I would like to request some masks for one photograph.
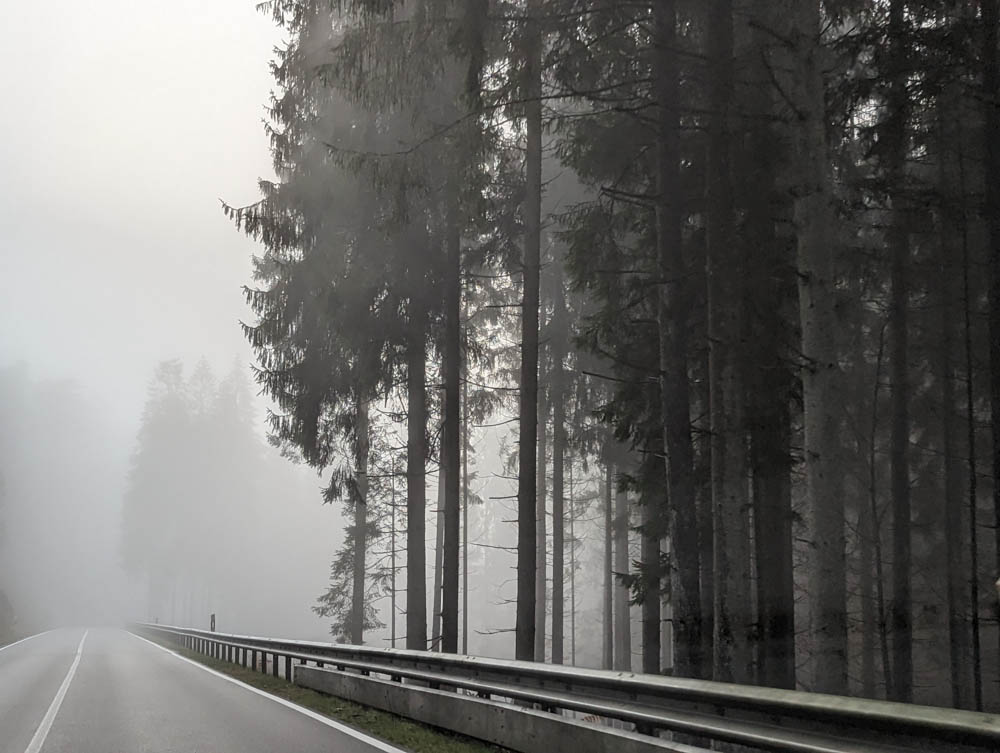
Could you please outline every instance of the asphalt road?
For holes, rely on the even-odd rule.
[[[0,753],[334,753],[402,753],[398,749],[225,677],[120,629],[85,629],[58,629],[0,649]]]

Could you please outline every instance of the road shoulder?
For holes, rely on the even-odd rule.
[[[304,708],[365,734],[415,753],[508,753],[505,749],[436,729],[392,714],[303,688],[278,678],[170,645],[149,641],[175,654],[283,700]]]

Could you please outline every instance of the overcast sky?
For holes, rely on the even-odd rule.
[[[255,11],[255,0],[175,0],[166,4],[125,0],[19,2],[0,0],[0,91],[3,101],[0,128],[0,365],[24,360],[35,376],[70,376],[106,405],[119,429],[133,432],[153,364],[176,356],[191,364],[204,354],[219,371],[228,368],[234,357],[250,358],[237,324],[246,314],[239,286],[248,280],[252,244],[237,233],[220,212],[219,197],[238,204],[255,200],[257,178],[271,173],[262,120],[271,82],[267,63],[280,37],[269,18]]]

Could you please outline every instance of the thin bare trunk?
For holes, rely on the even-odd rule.
[[[613,595],[614,583],[613,560],[613,530],[614,526],[613,503],[613,489],[612,466],[608,462],[605,467],[604,492],[604,565],[602,620],[603,627],[602,656],[602,669],[613,669]]]
[[[978,480],[975,402],[975,384],[972,333],[972,311],[973,303],[970,290],[970,254],[967,222],[963,208],[962,217],[963,271],[964,346],[966,381],[966,404],[968,483],[968,523],[969,527],[968,542],[970,557],[970,593],[972,649],[973,698],[975,710],[983,710],[982,667],[980,625],[979,584],[978,501]],[[965,189],[964,161],[959,158],[961,196],[964,203]]]
[[[555,306],[551,329],[551,340],[552,363],[551,380],[553,420],[552,441],[553,488],[552,597],[552,663],[562,665],[564,658],[564,623],[565,601],[564,593],[565,515],[564,483],[566,440],[566,405],[564,361],[567,336],[566,305],[560,259],[554,261],[554,294]]]
[[[642,520],[641,549],[640,559],[642,563],[644,584],[641,606],[642,636],[642,672],[652,674],[660,674],[661,647],[660,642],[661,619],[660,558],[660,539],[656,500],[649,499],[641,506]]]
[[[536,500],[535,495],[536,472],[535,459],[537,436],[539,280],[540,267],[542,158],[541,137],[541,37],[539,19],[541,11],[540,0],[528,0],[524,55],[526,144],[524,219],[523,283],[519,431],[517,585],[515,640],[515,658],[531,661],[535,655]]]
[[[419,296],[412,296],[410,304],[410,329],[407,350],[408,437],[407,444],[407,622],[406,648],[421,650],[427,650],[425,519],[426,508],[425,461],[427,454],[426,423],[427,419],[426,400],[426,314]]]
[[[570,556],[569,570],[570,588],[570,665],[576,665],[576,581],[575,577],[576,569],[576,554],[577,542],[575,536],[575,519],[573,469],[572,455],[568,470],[569,481],[568,498],[569,520]]]
[[[614,593],[614,647],[613,668],[619,671],[631,671],[632,667],[631,646],[630,589],[616,578]],[[626,575],[630,572],[629,539],[630,517],[628,494],[624,491],[617,488],[615,496],[616,503],[615,508],[614,532],[615,538],[614,569],[616,576]],[[620,464],[616,469],[621,472]]]
[[[544,662],[546,657],[547,589],[548,556],[547,535],[547,487],[548,425],[549,410],[548,390],[544,387],[546,376],[545,356],[546,346],[540,343],[539,373],[540,377],[537,449],[536,522],[536,569],[535,580],[536,586],[535,597],[536,601],[535,614],[535,661]]]
[[[469,442],[469,428],[467,380],[463,380],[462,387],[462,526],[462,576],[463,580],[462,591],[462,653],[468,656],[469,620],[468,596],[469,592],[469,551],[468,547],[469,525],[468,515],[469,511],[469,475],[468,464]]]
[[[396,538],[397,530],[396,499],[396,491],[395,480],[396,468],[395,457],[393,457],[392,466],[392,475],[390,481],[390,614],[390,639],[392,648],[396,648],[397,630],[397,544]]]
[[[893,699],[906,702],[912,701],[912,605],[911,510],[909,464],[909,447],[910,439],[908,354],[908,295],[909,246],[903,182],[905,178],[907,98],[905,71],[902,67],[904,8],[903,0],[891,0],[889,21],[891,80],[886,138],[889,155],[888,175],[892,214],[888,236],[891,285],[890,309],[891,349],[891,397],[892,411],[890,456],[893,523],[893,597],[891,613],[893,640]]]
[[[995,572],[1000,572],[1000,188],[997,184],[1000,179],[1000,65],[998,61],[998,24],[1000,20],[1000,3],[996,0],[982,0],[983,48],[983,88],[985,167],[985,193],[984,212],[988,230],[989,306],[990,423],[992,444],[993,504],[993,521],[996,558]]]
[[[368,499],[368,467],[370,443],[369,438],[369,412],[367,402],[358,396],[356,407],[354,530],[354,552],[351,611],[349,632],[351,642],[359,645],[363,643],[366,584],[366,571]]]
[[[435,521],[434,578],[432,596],[431,633],[430,650],[441,650],[442,600],[442,581],[444,554],[443,550],[444,534],[444,500],[445,492],[440,473],[439,474],[437,493],[437,509],[435,515]],[[444,466],[444,449],[443,441],[440,448],[441,458],[441,466]]]
[[[954,344],[958,339],[956,321],[958,294],[955,283],[957,278],[953,260],[961,258],[962,225],[957,207],[963,200],[957,163],[962,154],[953,152],[953,145],[961,142],[961,128],[953,117],[962,96],[955,85],[946,89],[938,114],[939,136],[939,188],[942,199],[942,219],[939,268],[941,291],[940,309],[941,321],[941,352],[939,361],[942,411],[941,431],[944,473],[943,489],[945,542],[947,557],[947,600],[949,635],[949,659],[952,705],[956,708],[967,708],[969,704],[969,632],[966,617],[968,606],[965,580],[968,568],[964,538],[961,467],[956,430],[956,377]]]
[[[885,342],[885,326],[880,331],[875,368],[868,464],[869,472],[869,515],[872,526],[871,534],[874,551],[877,624],[879,632],[881,652],[882,674],[885,684],[885,694],[887,698],[892,697],[892,684],[893,678],[889,653],[888,622],[886,613],[884,563],[881,533],[881,517],[878,506],[876,453],[879,416],[878,410]]]
[[[446,226],[446,264],[444,284],[444,305],[445,329],[443,362],[444,404],[440,483],[443,487],[442,603],[441,608],[441,651],[455,654],[458,649],[459,568],[460,562],[460,495],[461,453],[460,449],[461,383],[461,345],[462,337],[461,314],[461,259],[458,167],[453,167],[449,172]]]
[[[876,622],[874,606],[873,551],[872,543],[873,523],[868,505],[862,504],[858,514],[859,548],[860,571],[859,578],[861,609],[861,670],[862,696],[868,698],[876,698],[875,659],[875,636]]]

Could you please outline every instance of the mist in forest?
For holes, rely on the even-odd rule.
[[[206,628],[214,611],[220,629],[321,638],[329,631],[309,609],[326,584],[330,558],[343,534],[338,509],[321,503],[317,474],[286,462],[267,444],[263,423],[266,401],[257,397],[239,322],[247,313],[240,287],[249,280],[251,244],[232,231],[219,210],[218,196],[252,199],[256,177],[268,171],[267,142],[259,122],[271,83],[266,61],[279,36],[268,20],[240,0],[139,7],[118,0],[84,5],[60,0],[43,6],[29,3],[5,7],[0,56],[0,89],[20,113],[0,123],[0,166],[5,176],[0,192],[0,382],[0,582],[21,635],[61,624],[119,624],[135,620],[181,621]],[[164,518],[126,545],[126,501],[142,449],[141,430],[161,362],[182,362],[186,377],[212,371],[214,381],[239,372],[243,434],[221,439],[210,461],[221,469],[212,488],[205,487],[207,469],[181,465],[167,455],[157,459]],[[192,562],[217,562],[217,571],[186,572],[183,587],[165,561],[163,577],[172,587],[164,597],[129,557],[129,547],[154,550],[169,531],[183,536],[170,542]],[[250,471],[232,469],[237,439],[254,455],[253,493],[241,499]]]
[[[0,50],[0,85],[19,109],[0,124],[0,475],[0,612],[11,635],[66,623],[152,621],[251,633],[501,657],[977,709],[997,707],[1000,482],[1000,123],[997,1],[958,4],[948,12],[898,0],[861,4],[794,1],[694,3],[465,0],[461,3],[194,2],[143,8],[118,0],[92,7],[61,1],[13,8]]]

